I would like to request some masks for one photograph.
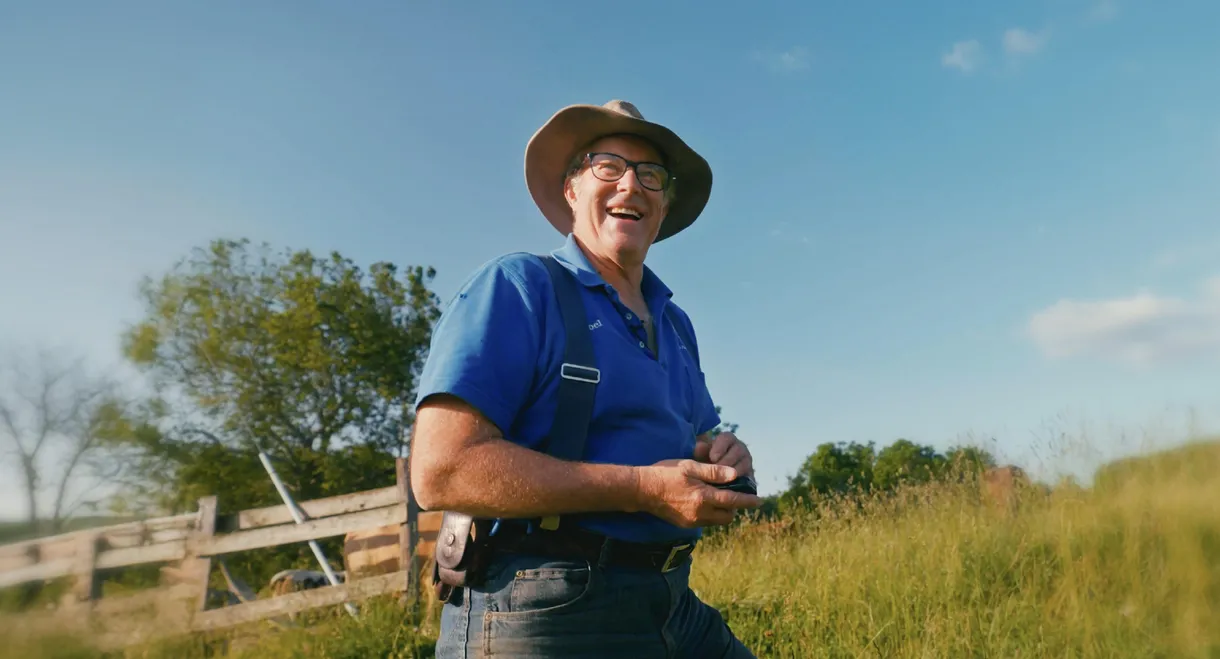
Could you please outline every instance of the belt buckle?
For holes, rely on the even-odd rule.
[[[672,547],[661,569],[661,573],[667,573],[679,567],[679,565],[674,563],[675,557],[682,551],[690,548],[693,544],[688,543]]]

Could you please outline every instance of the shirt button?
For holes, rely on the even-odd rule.
[[[627,313],[625,317],[626,317],[627,320],[631,320],[633,317],[634,316],[630,313]]]
[[[640,343],[639,341],[639,345],[641,348],[645,348],[645,343],[641,341]]]

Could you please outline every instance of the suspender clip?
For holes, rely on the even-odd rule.
[[[583,366],[576,364],[566,362],[561,365],[560,376],[566,379],[580,381],[595,384],[600,383],[600,378],[601,374],[600,369]]]

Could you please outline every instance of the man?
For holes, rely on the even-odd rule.
[[[714,487],[753,473],[751,452],[733,433],[709,434],[720,421],[706,387],[689,318],[670,300],[671,292],[644,263],[650,246],[691,226],[707,202],[712,178],[707,162],[666,127],[644,120],[632,104],[615,100],[603,106],[576,105],[558,111],[529,141],[524,162],[527,185],[542,214],[568,239],[552,256],[575,277],[587,311],[590,336],[601,373],[582,461],[560,460],[539,450],[555,415],[566,333],[546,264],[532,254],[509,254],[488,262],[466,281],[438,322],[420,384],[411,455],[411,485],[421,507],[504,521],[489,541],[498,549],[481,583],[456,589],[444,607],[437,656],[588,657],[754,657],[733,635],[718,612],[698,599],[689,588],[690,554],[703,526],[729,524],[738,509],[759,507],[759,497]],[[538,528],[522,521],[558,515],[559,529]]]

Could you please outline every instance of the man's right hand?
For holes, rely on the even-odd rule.
[[[738,476],[732,467],[698,462],[692,459],[674,459],[639,468],[640,488],[644,510],[680,527],[687,528],[730,524],[739,509],[758,508],[762,503],[761,497],[716,488],[714,484],[729,483]]]

